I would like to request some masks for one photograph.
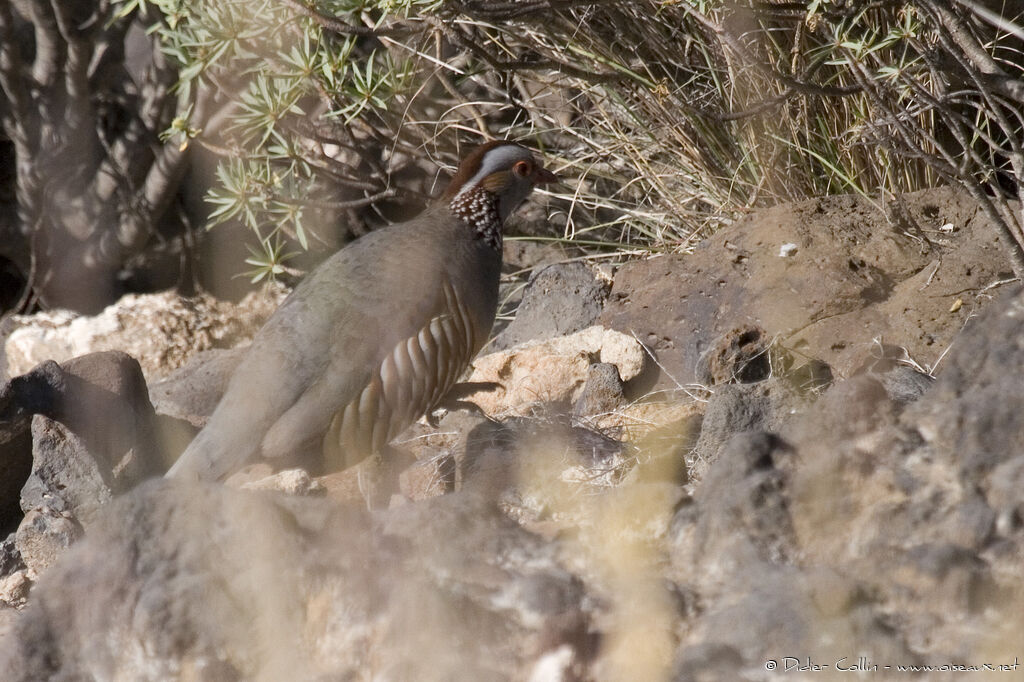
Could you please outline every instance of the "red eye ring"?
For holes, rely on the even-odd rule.
[[[522,160],[515,163],[512,168],[514,174],[520,177],[528,177],[533,170],[529,161]]]

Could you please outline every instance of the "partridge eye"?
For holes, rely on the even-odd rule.
[[[532,169],[531,164],[527,161],[519,161],[513,165],[512,169],[515,174],[520,177],[526,177],[530,174]]]

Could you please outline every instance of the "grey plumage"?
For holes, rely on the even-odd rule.
[[[501,259],[500,223],[527,196],[534,185],[554,179],[524,148],[508,143],[489,143],[465,160],[441,202],[411,221],[375,231],[334,254],[300,284],[262,328],[231,379],[227,391],[206,425],[167,474],[208,480],[221,478],[258,457],[274,458],[298,452],[321,452],[333,469],[352,464],[376,451],[443,398],[488,337],[496,311]]]

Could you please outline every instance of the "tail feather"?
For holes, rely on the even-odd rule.
[[[240,415],[222,404],[214,413],[207,424],[196,436],[179,458],[167,472],[167,477],[195,480],[214,481],[222,479],[256,458],[264,429],[252,426],[260,422],[244,412]]]

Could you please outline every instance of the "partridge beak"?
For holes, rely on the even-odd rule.
[[[543,167],[538,167],[534,175],[533,181],[535,185],[548,185],[553,184],[558,185],[562,184],[557,176],[551,171]]]

